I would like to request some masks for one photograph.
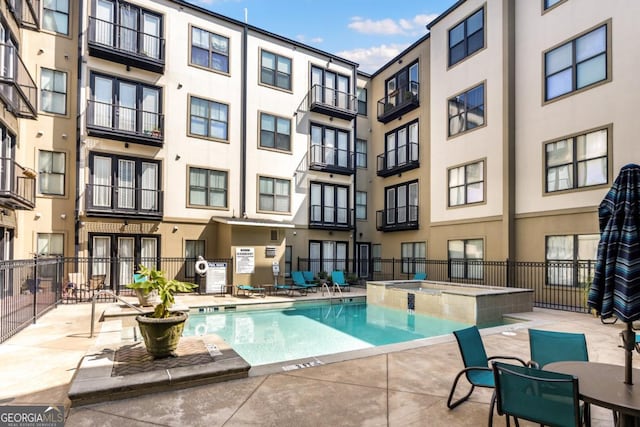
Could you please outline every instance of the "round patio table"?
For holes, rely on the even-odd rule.
[[[573,375],[578,378],[580,398],[585,402],[611,409],[620,413],[617,423],[621,426],[633,426],[635,422],[640,420],[640,369],[632,369],[633,385],[624,384],[624,366],[592,362],[565,361],[551,363],[544,366],[544,370]]]

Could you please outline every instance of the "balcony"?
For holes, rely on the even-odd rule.
[[[37,31],[40,27],[40,0],[7,0],[7,5],[9,10],[12,14],[18,25],[24,28]]]
[[[159,147],[163,145],[164,114],[125,107],[119,105],[95,101],[88,101],[87,120],[87,127],[89,135]]]
[[[0,68],[0,96],[6,105],[7,109],[18,117],[33,119],[37,118],[37,101],[38,91],[35,82],[22,61],[15,46],[3,43],[0,43],[0,59],[2,65]]]
[[[352,161],[353,156],[351,151],[334,147],[327,146],[316,144],[312,144],[311,147],[309,163],[309,169],[312,170],[338,174],[343,175],[351,175],[354,173],[353,160]]]
[[[25,168],[21,166],[10,158],[0,158],[0,205],[19,210],[32,210],[35,206],[35,178],[36,174],[33,170]]]
[[[163,215],[163,190],[140,188],[107,185],[87,184],[85,195],[86,199],[86,211],[88,216],[113,217],[123,217],[141,219],[161,219]]]
[[[347,231],[353,229],[353,222],[352,218],[353,214],[353,210],[348,208],[339,208],[331,206],[315,205],[310,205],[309,226],[310,229],[317,229],[341,231]]]
[[[377,156],[377,175],[383,177],[389,176],[419,167],[419,143],[411,143],[402,147],[392,150],[386,152]]]
[[[391,209],[380,210],[376,212],[376,230],[381,231],[388,232],[406,230],[415,230],[419,229],[418,212],[419,214],[419,206],[415,205],[409,205],[408,207],[390,208]]]
[[[419,106],[419,83],[415,82],[410,82],[408,86],[399,87],[397,90],[378,101],[377,106],[377,112],[378,122],[387,123],[394,119],[399,117],[403,114],[412,110]]]
[[[355,95],[317,84],[314,84],[298,108],[299,111],[308,111],[315,112],[329,116],[346,120],[353,120],[357,115],[357,98]]]
[[[89,17],[89,38],[88,45],[90,55],[111,61],[158,73],[163,73],[165,65],[165,41],[162,37],[93,17]]]

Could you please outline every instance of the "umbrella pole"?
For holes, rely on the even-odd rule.
[[[629,385],[633,385],[632,370],[632,353],[635,346],[635,333],[632,327],[632,323],[627,321],[627,326],[626,330],[621,333],[623,340],[623,345],[625,352],[625,378],[624,383]]]

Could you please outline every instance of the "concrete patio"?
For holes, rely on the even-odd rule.
[[[458,349],[452,335],[411,344],[383,353],[376,351],[337,356],[334,363],[289,371],[253,368],[248,378],[70,408],[67,393],[79,361],[96,343],[96,338],[89,338],[90,304],[60,306],[0,346],[0,374],[3,386],[0,390],[0,404],[64,404],[68,415],[66,426],[147,426],[151,425],[174,426],[408,426],[412,425],[447,426],[474,426],[486,424],[491,394],[490,390],[477,390],[468,402],[451,411],[446,408],[446,399],[453,379],[462,366]],[[483,330],[483,339],[489,355],[504,354],[529,359],[527,327],[586,333],[591,360],[623,365],[624,357],[618,334],[623,325],[604,325],[596,318],[582,314],[537,309],[532,313],[518,315],[530,322]],[[610,411],[593,407],[593,426],[609,426],[613,423]],[[193,305],[193,298],[200,304],[220,303],[224,300],[235,301],[232,297],[191,297],[178,302]],[[281,297],[255,298],[255,302],[282,300]],[[640,367],[640,357],[635,357],[633,366]],[[99,304],[99,312],[107,308],[109,304]],[[505,422],[497,417],[496,426]]]

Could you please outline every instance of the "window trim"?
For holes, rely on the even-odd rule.
[[[60,13],[65,15],[65,13],[60,12],[56,9],[46,9],[43,1],[42,8],[41,29],[46,32],[67,37],[71,37],[71,31],[72,27],[71,22],[71,16],[73,15],[72,4],[73,2],[70,0],[66,0],[67,4],[68,12],[66,13],[67,18],[67,33],[59,32],[53,29],[45,28],[44,22],[45,10],[53,11],[51,12],[56,13]]]
[[[280,177],[267,175],[257,175],[256,190],[256,213],[268,213],[274,215],[291,215],[292,203],[292,180],[287,178]],[[274,180],[274,185],[276,181],[286,181],[288,184],[288,211],[263,210],[260,206],[260,199],[261,195],[260,190],[260,182],[262,178]],[[273,195],[275,198],[275,191]],[[275,208],[275,202],[274,205]]]
[[[418,224],[420,220],[419,212],[420,202],[420,184],[418,179],[412,179],[414,180],[404,181],[393,185],[385,186],[384,189],[384,211],[385,218],[388,218],[388,209],[396,209],[393,223],[385,222],[388,226],[391,225],[397,226],[401,224],[411,224],[415,223]],[[405,187],[406,204],[404,206],[407,208],[405,221],[399,221],[398,218],[398,188]],[[415,220],[411,218],[411,209],[412,205],[410,205],[410,188],[414,183],[417,187],[416,193],[418,198],[416,207]],[[392,189],[394,190],[394,199],[395,203],[393,208],[389,207],[388,203],[388,191]]]
[[[308,130],[309,140],[309,150],[311,154],[309,159],[311,163],[322,163],[332,168],[340,168],[352,170],[355,170],[351,157],[353,153],[351,143],[352,145],[352,134],[351,130],[337,127],[319,122],[310,122]],[[333,163],[325,162],[325,148],[331,148],[326,145],[326,130],[334,131],[335,133]],[[346,160],[346,166],[340,164],[340,152],[345,150],[338,147],[338,135],[342,133],[347,136]],[[321,144],[315,144],[313,140],[313,128],[320,128],[322,133],[322,139]],[[314,147],[320,147],[322,157],[320,162],[315,157]]]
[[[612,19],[609,18],[557,44],[545,50],[541,54],[541,66],[542,70],[541,75],[542,82],[541,101],[542,106],[552,103],[597,87],[612,81]],[[551,52],[569,43],[573,46],[578,39],[602,27],[605,27],[606,37],[606,50],[605,54],[606,68],[605,66],[606,78],[578,89],[573,89],[566,93],[562,94],[548,100],[547,97],[546,54]],[[572,56],[572,62],[571,66],[572,72],[572,87],[576,86],[576,74],[575,49]]]
[[[37,194],[41,197],[65,197],[67,193],[66,191],[67,179],[67,169],[68,153],[65,151],[60,151],[45,149],[37,149],[38,163],[38,177]],[[62,174],[51,172],[45,172],[41,170],[40,159],[40,153],[45,152],[51,154],[60,154],[64,155],[64,170]],[[41,174],[58,175],[63,175],[62,194],[50,193],[43,193],[41,187],[40,182],[40,178]]]
[[[600,237],[598,231],[590,233],[560,234],[545,234],[544,239],[545,275],[544,286],[553,286],[557,287],[578,289],[588,282],[580,283],[580,269],[578,266],[580,262],[593,263],[593,268],[595,269],[596,258],[592,259],[582,260],[578,259],[580,247],[579,246],[580,236],[591,236],[597,239]],[[548,243],[550,237],[568,237],[572,238],[573,249],[572,258],[571,260],[550,260],[548,256]],[[549,278],[549,272],[553,265],[548,265],[551,263],[555,263],[559,264],[565,262],[572,267],[571,271],[574,275],[572,278],[572,283],[567,284],[559,283],[550,283]]]
[[[354,199],[354,216],[356,220],[365,221],[369,220],[368,219],[368,193],[369,192],[365,191],[356,190],[355,192]],[[364,205],[358,203],[358,194],[362,194],[364,195],[365,203]],[[364,217],[358,217],[358,209],[359,205],[360,207],[364,206]]]
[[[417,272],[426,272],[427,248],[427,241],[411,241],[409,242],[400,242],[401,274],[414,274]],[[416,247],[423,244],[425,257],[416,257]],[[410,247],[412,253],[411,257],[403,257],[403,247]]]
[[[574,133],[542,142],[542,153],[541,157],[542,165],[542,196],[547,197],[562,194],[584,191],[590,191],[610,186],[613,181],[613,161],[612,157],[613,143],[613,122],[609,124]],[[546,145],[568,139],[573,139],[575,148],[575,139],[576,137],[599,131],[607,130],[607,181],[601,184],[597,184],[589,186],[575,187],[554,191],[548,191],[547,186],[547,170]],[[575,150],[572,161],[572,165],[576,166],[577,162]],[[574,178],[578,171],[574,170]]]
[[[420,126],[419,119],[416,118],[385,133],[383,143],[383,151],[385,167],[382,171],[392,171],[400,169],[402,171],[414,169],[419,166],[420,150]],[[404,129],[406,136],[406,157],[403,163],[398,163],[398,155],[399,151],[398,146],[398,133]],[[395,158],[392,166],[389,168],[389,151],[387,145],[388,138],[391,134],[395,135],[394,142],[394,147],[391,151],[395,152]],[[415,160],[412,155],[413,153],[410,137],[410,128],[415,125],[417,129],[416,154]]]
[[[487,7],[486,1],[482,6],[476,9],[457,22],[446,30],[447,37],[446,39],[447,47],[446,45],[447,53],[447,71],[451,69],[457,65],[463,62],[481,52],[487,48],[487,15],[486,11]],[[483,11],[483,46],[479,49],[470,54],[467,53],[464,57],[455,63],[451,64],[450,53],[451,49],[450,44],[450,33],[452,29],[456,27],[460,24],[467,21],[470,17],[476,14],[476,13],[482,9]],[[465,44],[468,37],[466,33],[466,23],[465,26]]]
[[[546,1],[547,0],[541,0],[541,14],[543,15],[548,12],[554,9],[569,0],[560,0],[554,4],[548,7],[545,5]]]
[[[293,84],[294,80],[293,75],[293,58],[268,50],[260,48],[259,50],[258,73],[258,84],[261,86],[268,87],[273,89],[282,91],[288,93],[293,93]],[[276,85],[272,85],[268,83],[262,81],[262,56],[264,52],[274,55],[276,58],[276,65],[278,57],[287,58],[290,62],[291,71],[289,76],[290,88],[284,88]],[[274,78],[274,83],[278,80]]]
[[[357,114],[363,117],[367,117],[368,115],[368,93],[367,88],[363,87],[357,87],[356,90],[357,113]],[[360,106],[362,102],[364,105],[364,113],[360,113]],[[364,93],[364,100],[360,100],[360,93]]]
[[[356,138],[355,151],[354,149],[355,155],[355,164],[356,168],[367,169],[368,167],[368,152],[369,144],[367,140],[365,139],[360,138]],[[366,149],[366,151],[362,152],[358,151],[358,141],[364,142],[364,145]],[[362,165],[358,164],[358,158],[360,158],[361,157],[365,158],[364,159],[364,165]]]
[[[258,120],[257,129],[258,133],[257,138],[257,149],[259,149],[281,153],[292,153],[292,140],[293,142],[292,134],[293,128],[292,119],[288,117],[282,116],[275,114],[269,113],[265,111],[258,111]],[[274,147],[262,146],[262,119],[263,115],[267,115],[275,118],[276,129],[274,132]],[[289,136],[288,149],[277,148],[276,144],[278,132],[277,131],[277,119],[286,119],[289,123]]]
[[[467,238],[449,239],[447,241],[447,272],[449,279],[479,280],[478,281],[484,280],[485,274],[484,267],[486,252],[486,242],[484,237],[471,237]],[[450,252],[449,246],[451,242],[463,242],[463,259],[464,272],[462,277],[452,275],[452,265],[451,260],[456,258],[450,258],[449,254]],[[478,240],[482,242],[482,258],[468,258],[466,251],[466,242]],[[469,273],[468,269],[469,265],[467,261],[480,261],[480,269],[481,277],[469,277]]]
[[[63,116],[68,117],[69,113],[68,103],[69,93],[69,73],[65,71],[61,71],[59,70],[46,67],[41,67],[40,70],[41,71],[40,76],[39,98],[40,103],[39,108],[40,112],[47,114],[51,114],[59,117]],[[52,72],[54,77],[57,74],[63,74],[65,79],[65,84],[66,88],[65,92],[60,92],[53,90],[45,90],[42,83],[43,71],[45,70]],[[64,94],[64,112],[62,113],[54,111],[46,110],[43,108],[44,104],[43,100],[43,92],[55,94]]]
[[[445,107],[446,109],[446,129],[447,135],[446,139],[449,140],[483,128],[487,126],[488,119],[487,104],[487,80],[484,80],[463,90],[447,98]],[[451,118],[449,110],[449,103],[452,99],[465,94],[481,86],[483,87],[483,109],[484,113],[483,118],[483,124],[480,125],[473,128],[467,129],[452,135],[450,133],[450,122]],[[468,112],[465,105],[465,119]],[[465,128],[467,122],[465,120]]]
[[[189,23],[189,65],[203,70],[227,76],[231,76],[231,38],[225,35],[214,32]],[[227,52],[226,56],[227,60],[227,69],[226,71],[194,63],[192,59],[193,46],[193,29],[195,29],[206,32],[211,35],[211,34],[227,39]],[[211,55],[211,44],[209,47],[209,55]]]
[[[446,170],[446,179],[447,209],[457,209],[487,204],[487,165],[488,159],[486,157],[472,161],[448,167]],[[465,167],[465,184],[462,186],[466,189],[468,184],[466,181],[466,166],[475,164],[478,163],[483,163],[483,177],[481,182],[483,183],[483,197],[482,201],[469,203],[466,202],[458,205],[451,205],[450,194],[450,177],[449,172],[454,169]],[[466,200],[466,190],[465,192],[465,202]],[[479,182],[477,181],[473,183]]]
[[[186,175],[186,204],[187,208],[213,210],[221,210],[228,211],[230,206],[229,197],[230,197],[229,190],[230,185],[229,184],[230,170],[226,169],[216,169],[209,167],[203,167],[192,165],[188,165],[186,168],[187,177]],[[209,172],[223,172],[226,176],[225,199],[225,206],[213,206],[209,204],[201,205],[191,203],[191,190],[190,173],[192,169],[207,170],[207,179],[209,176]],[[206,191],[208,192],[210,188],[207,183]],[[209,198],[207,194],[207,203]]]
[[[351,226],[351,197],[350,199],[351,190],[350,186],[338,183],[334,183],[318,181],[311,181],[309,184],[309,224],[317,224],[325,226],[331,226],[340,227]],[[315,205],[311,203],[316,201],[312,199],[311,189],[315,186],[320,186],[320,205]],[[338,189],[340,188],[346,191],[346,207],[340,207],[338,204]],[[327,205],[325,199],[325,188],[332,187],[333,189],[333,206],[332,206]],[[333,221],[328,221],[324,219],[325,207],[333,207],[335,220]],[[313,220],[312,210],[314,206],[319,206],[321,212],[319,220]],[[346,221],[342,222],[338,221],[339,209],[346,209]]]
[[[63,257],[65,248],[65,232],[59,232],[51,231],[49,232],[37,232],[35,238],[36,242],[35,243],[35,251],[38,257]],[[62,254],[53,254],[49,253],[45,254],[41,254],[39,250],[39,242],[41,236],[46,237],[50,245],[51,237],[60,237],[62,240]]]
[[[187,131],[187,135],[190,137],[202,139],[212,141],[224,143],[230,143],[230,113],[231,105],[223,102],[212,99],[202,97],[190,94],[188,96],[188,104]],[[212,103],[223,105],[227,107],[226,128],[226,139],[217,138],[207,135],[203,135],[197,134],[192,132],[191,127],[191,119],[192,99],[196,98],[202,101],[206,101],[209,105]],[[208,124],[207,128],[209,133],[210,128],[210,124]],[[212,119],[206,119],[209,121]]]

